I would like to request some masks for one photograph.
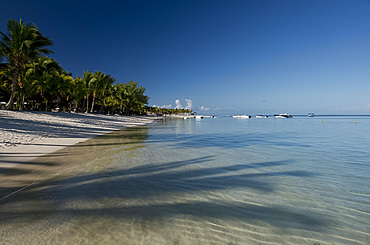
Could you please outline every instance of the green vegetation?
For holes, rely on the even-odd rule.
[[[3,56],[5,56],[8,62],[2,69],[9,79],[12,74],[12,84],[10,96],[8,103],[5,105],[5,109],[9,109],[12,105],[16,89],[17,82],[22,91],[22,85],[24,78],[24,73],[28,64],[41,55],[51,53],[51,50],[44,48],[52,45],[52,41],[42,35],[34,24],[28,24],[24,25],[22,21],[8,20],[7,25],[9,36],[0,31],[1,39],[1,52]]]
[[[172,109],[164,108],[150,107],[146,107],[145,110],[147,113],[154,114],[170,115],[173,114],[195,114],[191,111],[193,110],[185,109]]]
[[[41,34],[36,25],[32,24],[25,24],[21,21],[7,20],[7,33],[0,32],[0,99],[3,109],[34,110],[41,110],[48,111],[55,110],[94,113],[116,113],[128,115],[149,113],[154,114],[167,114],[190,113],[190,110],[170,109],[164,109],[147,106],[149,97],[144,94],[146,89],[138,84],[138,82],[119,83],[111,76],[99,71],[83,71],[83,77],[73,78],[71,74],[63,69],[57,61],[44,55],[46,55],[53,52],[46,47],[52,46],[51,40]]]

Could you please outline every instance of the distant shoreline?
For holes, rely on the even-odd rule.
[[[338,114],[339,115],[332,114],[334,115],[330,115],[322,114],[324,115],[319,114],[315,114],[314,117],[321,116],[329,116],[327,117],[336,116],[348,117],[353,116],[370,116],[370,114],[368,115],[363,114],[357,115],[346,114],[342,115]],[[294,116],[303,116],[307,117],[307,114],[291,114]]]
[[[324,115],[318,114],[316,114],[312,117],[358,117],[370,117],[370,114],[366,115],[367,114],[358,114],[360,115],[353,114],[355,115],[348,114],[340,115],[339,113],[338,115],[332,114],[334,115],[326,114],[322,114]],[[217,117],[233,117],[231,116],[236,115],[239,113],[234,113],[236,114],[225,114],[227,115],[220,114],[222,115],[214,114],[199,114],[199,116],[212,117],[212,116]],[[170,115],[168,116],[162,116],[160,117],[167,118],[180,118],[187,117],[184,115]],[[290,114],[294,117],[308,117],[308,115],[306,114]],[[262,114],[273,118],[275,114]],[[260,114],[253,115],[255,114],[249,114],[253,117],[254,117]]]

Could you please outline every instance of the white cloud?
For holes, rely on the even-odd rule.
[[[175,101],[176,107],[174,108],[178,109],[182,109],[183,107],[180,101],[181,100],[176,99]]]
[[[192,109],[192,107],[193,103],[191,99],[185,99],[185,100],[187,104],[188,105],[184,108],[187,109]]]
[[[204,111],[208,111],[211,109],[204,106],[201,106],[199,109],[199,110]]]
[[[185,108],[181,103],[179,99],[176,99],[175,101],[176,107],[174,108],[179,109],[192,109],[193,105],[193,101],[190,99],[185,99],[186,103],[186,104]]]

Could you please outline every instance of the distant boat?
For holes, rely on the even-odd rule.
[[[285,114],[273,115],[277,118],[293,118],[290,114],[286,113]]]
[[[233,118],[251,118],[251,116],[249,115],[234,115]]]
[[[308,117],[314,117],[315,116],[314,113],[308,113]]]
[[[268,118],[268,116],[266,115],[257,115],[256,118]]]
[[[197,119],[210,118],[215,118],[217,117],[213,116],[199,115],[193,115],[189,116],[184,116],[183,119],[195,119],[193,118]]]

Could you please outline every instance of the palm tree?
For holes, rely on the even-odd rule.
[[[138,86],[138,82],[136,82],[130,81],[129,83],[125,83],[123,86],[124,94],[125,95],[124,102],[124,113],[128,115],[135,114],[140,114],[144,113],[145,109],[145,105],[148,103],[149,97],[145,95],[144,94],[146,89],[142,86]]]
[[[25,73],[26,81],[27,82],[32,85],[33,89],[33,93],[38,92],[42,101],[40,102],[45,104],[45,108],[47,111],[48,103],[52,98],[53,93],[58,93],[59,84],[61,79],[61,74],[63,69],[57,61],[48,57],[40,57],[31,63],[27,65],[27,69]],[[55,95],[58,96],[58,94]]]
[[[120,91],[118,87],[119,85],[123,85],[119,83],[115,84],[117,85],[111,85],[106,93],[105,92],[104,99],[104,107],[108,107],[108,114],[110,113],[114,113],[114,112],[118,105],[119,106],[121,101],[120,101],[119,97]],[[119,110],[119,115],[121,112],[121,110]]]
[[[93,75],[93,77],[96,79],[92,79],[89,84],[89,87],[92,94],[93,99],[92,102],[91,109],[90,113],[93,113],[94,109],[95,102],[97,94],[101,88],[102,84],[102,79],[105,74],[98,71],[96,71]]]
[[[121,83],[116,83],[118,84],[114,85],[113,90],[115,100],[119,106],[119,114],[122,114],[123,112],[123,108],[125,100],[125,96],[124,85]]]
[[[85,88],[86,93],[85,94],[87,103],[86,104],[86,113],[90,112],[89,111],[89,98],[91,94],[92,90],[92,88],[96,82],[96,76],[90,71],[84,71],[83,76],[84,83],[86,87]]]
[[[115,81],[115,79],[110,75],[108,75],[104,74],[101,81],[101,86],[100,90],[102,106],[101,105],[100,112],[98,113],[102,113],[103,109],[104,109],[105,105],[106,96],[110,93],[112,92],[112,86]]]
[[[1,80],[0,87],[0,98],[3,102],[7,98],[10,93],[11,83],[12,85],[13,71],[8,69],[10,68],[4,63],[0,63],[0,82]]]
[[[63,110],[63,112],[66,108],[66,102],[69,102],[72,94],[72,90],[71,87],[73,84],[73,79],[72,75],[65,71],[63,71],[59,76],[57,87],[57,94],[59,103],[58,107],[62,108]]]
[[[95,73],[88,77],[88,85],[89,91],[92,96],[92,103],[90,111],[90,113],[94,112],[94,108],[96,100],[101,101],[102,105],[100,111],[100,113],[105,105],[104,102],[106,94],[109,90],[109,89],[112,85],[114,83],[115,79],[109,75],[107,75],[104,73],[97,71]]]
[[[75,108],[78,113],[80,111],[79,108],[80,103],[84,98],[86,95],[86,87],[85,80],[84,80],[77,76],[72,82],[71,89],[71,94],[75,102],[76,108]],[[82,112],[84,109],[85,108],[82,108]]]
[[[0,46],[0,72],[4,69],[6,68],[6,64],[1,62],[3,62],[4,59],[5,61],[5,56],[2,46]]]
[[[2,32],[0,32],[1,39],[0,42],[0,48],[2,51],[2,55],[6,57],[7,63],[8,66],[14,69],[14,73],[12,81],[12,88],[10,98],[8,102],[4,108],[9,109],[12,105],[14,97],[16,85],[18,78],[19,74],[23,71],[26,64],[43,54],[51,53],[51,51],[45,47],[52,45],[52,41],[48,38],[42,35],[36,25],[31,23],[27,24],[23,24],[22,20],[18,21],[10,19],[7,22],[7,26],[8,36]]]

